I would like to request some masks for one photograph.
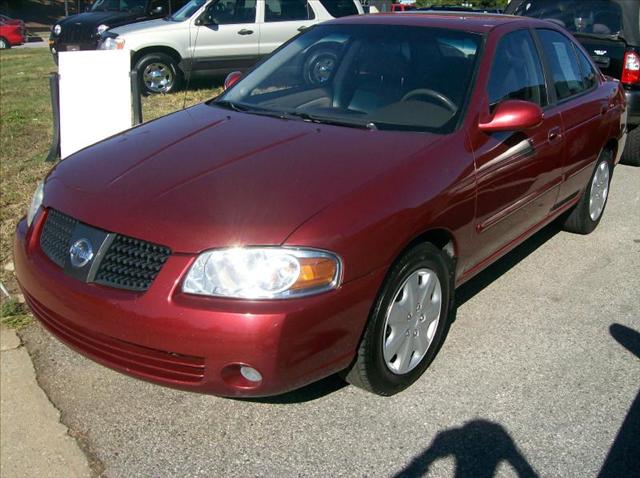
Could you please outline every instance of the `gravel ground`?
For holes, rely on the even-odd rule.
[[[458,291],[458,317],[441,352],[427,373],[411,389],[391,398],[376,397],[332,378],[288,395],[265,401],[239,401],[176,391],[131,379],[95,364],[68,350],[34,323],[21,334],[33,358],[41,386],[61,412],[63,422],[103,464],[106,477],[233,476],[475,476],[597,476],[640,476],[640,461],[638,333],[640,329],[640,168],[620,166],[614,176],[609,204],[599,228],[588,237],[559,232],[555,225],[546,229]]]

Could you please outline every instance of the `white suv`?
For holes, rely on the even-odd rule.
[[[178,89],[186,74],[199,75],[222,74],[229,71],[246,69],[289,39],[310,26],[337,17],[364,13],[359,0],[191,0],[182,8],[167,18],[132,24],[112,29],[103,34],[99,49],[126,49],[132,51],[132,68],[136,70],[145,94],[166,93]]]

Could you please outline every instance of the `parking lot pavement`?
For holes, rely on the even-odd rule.
[[[460,476],[596,476],[605,466],[604,476],[638,476],[640,472],[639,408],[640,362],[637,355],[637,334],[640,330],[640,168],[621,166],[615,172],[607,211],[598,229],[587,237],[546,229],[458,291],[458,315],[445,344],[429,371],[409,390],[390,398],[376,397],[332,378],[300,391],[268,401],[239,401],[176,391],[128,378],[95,364],[66,349],[34,323],[22,336],[33,358],[42,387],[62,413],[62,421],[85,438],[109,477],[228,476],[415,476],[453,476],[456,465]]]

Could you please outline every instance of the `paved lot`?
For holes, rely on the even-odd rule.
[[[85,437],[89,448],[102,462],[108,477],[231,476],[388,476],[453,476],[457,462],[459,476],[595,476],[604,468],[603,476],[640,476],[639,382],[640,282],[640,169],[620,166],[614,175],[611,200],[600,227],[589,237],[570,235],[551,226],[458,292],[460,307],[448,340],[428,373],[406,392],[391,398],[379,398],[331,379],[301,391],[266,402],[238,401],[175,391],[131,379],[94,364],[63,347],[34,324],[22,334],[34,360],[40,383],[75,434]]]

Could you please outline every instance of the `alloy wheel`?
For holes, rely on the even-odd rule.
[[[163,63],[155,62],[147,65],[143,71],[143,83],[148,90],[154,93],[165,93],[171,90],[175,80],[174,74],[170,66]]]

